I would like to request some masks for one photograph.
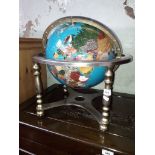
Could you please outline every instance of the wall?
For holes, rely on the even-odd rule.
[[[66,16],[72,16],[77,15],[93,18],[105,24],[116,33],[122,44],[124,53],[131,54],[134,56],[135,50],[134,40],[135,30],[134,25],[135,27],[134,4],[134,0],[69,0],[67,4],[67,0],[63,0],[66,4],[65,10],[61,9],[61,4],[62,0],[58,0],[58,2],[55,0],[20,0],[20,5],[19,10],[20,14],[19,29],[20,27],[19,33],[20,37],[31,38],[41,38],[44,31],[49,24],[59,18]],[[132,63],[120,66],[118,70],[116,71],[115,78],[114,91],[123,92],[133,94],[135,93],[135,65],[134,60]],[[48,85],[50,85],[55,81],[48,72]],[[97,89],[102,89],[104,83],[102,83],[95,87],[99,88]]]

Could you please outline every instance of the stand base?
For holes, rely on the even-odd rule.
[[[87,94],[89,93],[83,93],[82,91],[82,93],[78,91],[76,91],[70,88],[66,88],[68,89],[68,93],[69,93],[67,97],[62,100],[50,103],[42,104],[42,107],[43,111],[51,109],[56,107],[67,106],[74,106],[79,107],[85,110],[92,115],[99,124],[100,125],[100,129],[103,130],[104,130],[104,127],[102,121],[103,118],[102,113],[101,113],[97,110],[96,109],[92,104],[92,102],[96,97],[101,96],[102,96],[102,93],[100,92],[94,92]]]

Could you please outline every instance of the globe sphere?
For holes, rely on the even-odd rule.
[[[64,22],[55,27],[51,32],[48,39],[46,47],[46,57],[47,59],[56,60],[63,61],[61,60],[72,61],[96,61],[111,60],[115,58],[116,56],[111,39],[102,31],[95,27],[91,25],[85,23],[79,22]],[[53,76],[61,83],[65,85],[69,86],[73,88],[89,88],[94,86],[102,82],[105,78],[105,73],[107,69],[107,67],[101,66],[78,67],[68,66],[54,66],[48,65],[48,69]]]

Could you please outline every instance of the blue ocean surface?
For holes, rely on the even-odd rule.
[[[53,55],[57,50],[57,46],[56,46],[58,41],[61,40],[63,42],[67,36],[72,35],[78,35],[80,32],[82,28],[81,25],[82,27],[82,23],[75,23],[74,25],[70,24],[71,25],[61,25],[54,30],[52,34],[51,32],[51,35],[48,40],[46,48],[46,58],[50,59],[54,59],[53,56]]]

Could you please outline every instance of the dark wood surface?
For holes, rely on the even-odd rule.
[[[49,155],[102,155],[102,149],[108,150],[112,152],[116,155],[134,155],[135,146],[134,125],[135,103],[134,95],[131,95],[119,93],[113,93],[112,105],[111,106],[110,124],[109,129],[106,133],[102,133],[99,129],[99,125],[91,115],[83,109],[72,106],[67,106],[56,108],[51,109],[46,112],[44,118],[38,118],[35,113],[35,96],[25,102],[20,106],[20,123],[19,127],[20,131],[20,154],[26,154]],[[63,99],[63,90],[61,85],[54,85],[49,88],[46,91],[43,99],[44,103],[55,101]],[[101,111],[101,104],[102,96],[98,96],[92,103],[97,110]]]

